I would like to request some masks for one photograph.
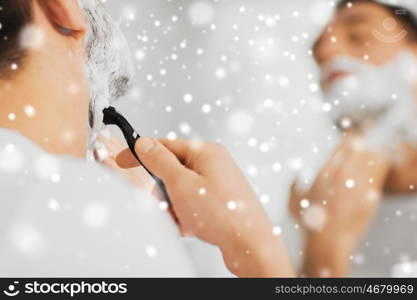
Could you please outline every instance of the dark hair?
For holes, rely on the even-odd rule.
[[[403,7],[394,5],[390,5],[381,3],[374,0],[341,0],[337,7],[338,10],[342,9],[350,3],[354,4],[355,3],[365,2],[372,3],[383,6],[384,7],[391,12],[392,15],[408,30],[410,34],[408,35],[413,41],[417,41],[417,15],[415,15],[407,9]]]
[[[19,44],[19,37],[21,30],[32,20],[32,0],[0,0],[0,77],[4,77],[9,75],[11,70],[11,65],[14,63],[20,65],[25,56],[26,52]]]

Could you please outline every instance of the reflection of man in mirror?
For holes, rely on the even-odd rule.
[[[302,271],[306,276],[344,276],[350,274],[362,276],[410,276],[417,273],[417,197],[414,193],[417,188],[417,17],[417,1],[396,1],[405,7],[391,6],[384,1],[362,0],[345,0],[340,2],[334,17],[324,30],[314,46],[314,56],[322,71],[322,85],[326,110],[342,134],[340,145],[325,165],[308,191],[302,191],[294,184],[290,204],[290,210],[302,225],[305,234]]]

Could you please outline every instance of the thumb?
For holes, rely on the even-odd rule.
[[[135,146],[135,150],[138,156],[144,165],[148,170],[156,175],[160,178],[166,183],[168,183],[174,179],[179,177],[180,172],[184,172],[185,168],[178,159],[178,158],[156,139],[145,137],[138,139]]]

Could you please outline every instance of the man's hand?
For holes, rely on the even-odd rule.
[[[334,154],[324,167],[310,190],[306,193],[300,193],[294,184],[290,204],[290,210],[299,222],[305,231],[305,244],[303,272],[305,276],[343,276],[347,274],[349,266],[349,257],[354,251],[373,220],[380,202],[386,177],[389,169],[388,157],[383,153],[377,153],[367,150],[359,137],[346,136]]]
[[[181,140],[158,140],[150,138],[140,138],[136,145],[136,152],[145,166],[165,183],[175,214],[178,218],[181,229],[189,235],[194,235],[203,240],[219,247],[222,252],[226,264],[230,271],[239,276],[262,277],[288,277],[294,275],[287,252],[280,238],[274,234],[272,225],[249,184],[225,148],[220,145]],[[135,167],[139,164],[127,148],[116,159],[120,167],[127,168]]]
[[[124,169],[119,166],[116,160],[118,154],[126,148],[126,143],[110,131],[107,129],[97,135],[94,152],[94,155],[97,161],[103,165],[117,172],[132,184],[139,188],[153,193],[157,198],[162,199],[157,193],[156,190],[155,183],[143,167],[136,164],[135,168]]]

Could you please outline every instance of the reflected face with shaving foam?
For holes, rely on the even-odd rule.
[[[353,2],[349,5],[338,10],[334,18],[326,27],[314,47],[314,55],[323,72],[321,82],[324,90],[328,89],[337,81],[351,75],[348,70],[336,70],[330,73],[325,70],[325,67],[330,61],[339,56],[348,56],[353,58],[375,66],[381,66],[390,62],[403,51],[415,47],[411,41],[408,31],[391,11],[382,5],[376,3],[366,2]]]

